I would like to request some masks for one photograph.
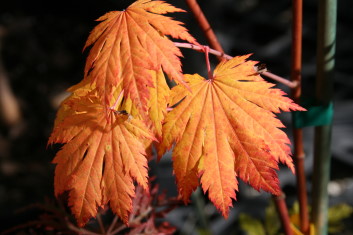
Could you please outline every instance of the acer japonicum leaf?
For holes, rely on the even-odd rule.
[[[153,135],[140,120],[134,119],[124,114],[118,114],[112,111],[106,116],[103,106],[97,96],[91,94],[81,97],[74,95],[62,104],[72,112],[63,112],[62,121],[57,123],[49,140],[49,144],[58,143],[66,143],[57,154],[53,161],[57,165],[55,172],[55,192],[57,196],[69,190],[69,205],[77,220],[79,226],[83,226],[90,218],[96,216],[97,208],[109,204],[111,208],[124,222],[128,224],[128,216],[132,209],[132,198],[135,194],[134,180],[148,192],[148,183],[147,160],[145,154],[145,147],[142,142],[143,139],[154,139]]]
[[[290,156],[289,140],[284,132],[279,129],[285,126],[273,114],[282,111],[299,110],[305,110],[286,97],[285,93],[277,89],[272,88],[274,85],[263,80],[254,70],[255,61],[246,61],[249,55],[234,58],[226,62],[221,62],[216,68],[213,75],[213,79],[207,80],[196,74],[192,75],[186,75],[186,80],[191,92],[184,86],[178,85],[172,89],[170,107],[177,106],[167,114],[163,128],[163,140],[159,148],[159,156],[175,144],[172,155],[175,173],[179,191],[184,201],[188,201],[191,193],[199,184],[199,178],[204,192],[208,191],[209,198],[222,213],[224,217],[228,216],[229,208],[236,197],[234,190],[238,190],[237,176],[257,190],[261,189],[274,194],[280,194],[279,182],[275,171],[278,167],[278,162],[282,162],[294,171],[292,160]]]
[[[153,87],[150,88],[150,98],[148,106],[149,108],[149,117],[152,123],[155,134],[158,138],[162,138],[162,123],[164,120],[167,110],[168,102],[170,94],[170,89],[166,82],[163,72],[160,69],[158,72],[151,70],[152,75]]]
[[[149,70],[153,70],[158,71],[162,68],[170,77],[180,83],[183,83],[183,75],[181,71],[181,63],[179,57],[182,55],[180,51],[167,36],[188,41],[194,44],[198,44],[182,25],[182,23],[165,16],[163,14],[184,11],[162,1],[138,0],[123,11],[115,11],[107,13],[97,20],[102,22],[96,26],[92,31],[89,36],[84,49],[92,45],[91,49],[88,56],[85,68],[85,79],[96,84],[98,95],[105,103],[109,103],[113,95],[115,87],[121,81],[125,97],[129,97],[137,109],[144,115],[148,110],[148,105],[150,97],[150,93],[149,88],[155,86]]]
[[[126,97],[123,102],[119,109],[120,111],[124,110],[128,113],[135,117],[145,120],[144,121],[147,125],[153,132],[158,139],[160,139],[162,135],[162,123],[166,114],[168,102],[170,94],[170,89],[166,81],[163,71],[161,69],[158,71],[150,70],[151,79],[153,86],[149,88],[150,95],[150,99],[148,101],[148,116],[141,115],[141,114],[132,101],[130,97]],[[117,89],[114,96],[121,91],[121,89]]]

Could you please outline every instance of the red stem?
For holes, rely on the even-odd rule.
[[[291,81],[289,80],[272,73],[267,71],[263,71],[265,72],[258,72],[261,74],[271,79],[281,83],[287,86],[292,89],[298,86],[298,83],[295,81]]]
[[[298,83],[295,81],[291,81],[272,73],[267,71],[262,71],[264,72],[258,71],[255,67],[255,71],[271,79],[281,83],[291,88],[294,88],[298,86]],[[184,43],[174,42],[174,45],[180,48],[186,48],[195,50],[204,53],[204,47],[206,46],[200,46],[188,43]],[[229,60],[233,58],[232,56],[228,55],[213,49],[209,48],[209,53],[215,55],[219,57],[223,57],[225,59]]]
[[[303,138],[303,134],[302,129],[295,128],[293,131],[294,141],[294,155],[293,157],[295,162],[297,185],[298,189],[297,194],[299,202],[300,214],[300,225],[301,231],[305,234],[309,233],[309,225],[310,227],[308,210],[307,206],[306,181],[304,165],[304,157]],[[292,12],[293,16],[292,35],[292,53],[291,76],[291,80],[299,85],[292,89],[293,98],[295,102],[299,103],[301,95],[301,81],[302,59],[302,0],[294,0]]]
[[[288,211],[285,200],[285,195],[282,191],[282,194],[279,196],[273,196],[273,201],[275,202],[276,208],[280,218],[284,231],[286,235],[292,235],[293,233],[290,224],[291,223],[290,220],[289,216]]]
[[[211,69],[209,58],[209,54],[210,48],[208,46],[204,46],[204,49],[206,64],[208,74],[208,78],[209,80],[213,80],[213,75]]]
[[[209,23],[202,10],[196,0],[185,0],[187,4],[203,32],[211,48],[223,53],[223,49],[220,44]],[[218,56],[219,61],[224,59],[220,56]]]

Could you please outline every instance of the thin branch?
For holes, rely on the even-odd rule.
[[[114,218],[107,231],[107,234],[111,234],[111,232],[114,228],[118,220],[118,216],[116,215],[115,214]]]
[[[206,37],[211,48],[215,49],[218,51],[223,52],[223,50],[218,40],[202,10],[201,9],[196,0],[185,0],[187,4],[195,18]],[[219,60],[222,60],[222,56],[218,56]]]
[[[149,215],[152,210],[152,207],[148,207],[147,210],[142,213],[141,214],[130,221],[128,222],[131,224],[137,224],[142,220]],[[110,234],[116,234],[122,230],[126,228],[126,227],[127,226],[123,225],[121,226],[109,233]]]
[[[146,217],[151,213],[153,208],[150,206],[146,209],[148,210],[146,210],[138,216],[136,217],[131,221],[130,222],[131,224],[138,223]]]
[[[101,234],[105,234],[106,233],[103,221],[102,220],[101,215],[98,213],[96,217],[97,217],[97,220],[99,224],[101,232],[103,233]]]
[[[184,48],[191,49],[195,50],[199,52],[204,52],[204,47],[206,46],[200,46],[189,43],[186,43],[174,42],[174,45],[180,48]],[[209,49],[209,53],[210,53],[219,57],[222,57],[228,60],[232,59],[233,57],[229,55],[228,55],[223,52],[210,48]]]
[[[77,234],[92,235],[100,235],[100,234],[93,232],[90,231],[85,229],[76,227],[76,226],[69,222],[67,224],[69,229],[73,231],[79,233]]]
[[[298,86],[298,82],[294,81],[291,81],[272,73],[268,71],[261,71],[256,69],[258,68],[254,68],[256,72],[265,76],[269,78],[285,85],[289,87],[290,88],[294,88]],[[180,48],[183,48],[192,49],[196,51],[204,53],[204,48],[202,48],[206,46],[200,46],[188,43],[184,43],[174,42],[174,45]],[[224,53],[211,48],[209,48],[209,53],[215,55],[219,57],[222,57],[228,60],[232,59],[233,57]]]
[[[128,227],[124,224],[122,225],[111,232],[107,233],[107,235],[112,235],[116,234],[126,228]]]
[[[279,215],[283,228],[286,235],[292,235],[293,233],[291,227],[291,223],[289,217],[288,211],[285,200],[285,194],[282,192],[280,196],[273,196],[273,200],[276,206],[277,211]]]
[[[259,72],[259,74],[261,74],[269,78],[285,85],[292,89],[298,86],[298,82],[294,81],[286,80],[288,79],[279,76],[270,72],[266,71],[262,72]]]

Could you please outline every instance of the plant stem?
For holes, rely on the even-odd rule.
[[[317,54],[316,99],[319,105],[326,105],[332,102],[333,86],[333,76],[335,64],[336,21],[337,19],[337,0],[320,0],[318,14]],[[328,225],[328,195],[327,188],[330,176],[331,144],[331,139],[332,123],[315,127],[314,156],[313,187],[313,193],[312,216],[315,228],[316,234],[321,235],[326,235],[328,232],[327,223]]]
[[[282,191],[282,194],[279,196],[273,196],[273,200],[276,206],[277,211],[279,215],[283,228],[286,235],[292,235],[293,233],[291,228],[289,216],[288,211],[285,200],[285,195]]]
[[[111,232],[114,228],[118,220],[118,216],[116,215],[115,214],[114,218],[107,231],[107,234],[111,234]]]
[[[93,232],[87,230],[82,228],[79,228],[69,222],[68,223],[67,225],[69,229],[79,234],[90,235],[100,235],[100,234]]]
[[[129,221],[129,224],[137,224],[139,223],[145,218],[152,212],[152,207],[148,207],[147,210],[142,213],[138,216]],[[112,235],[116,234],[126,228],[126,225],[123,225],[114,230],[110,232],[108,233]]]
[[[290,81],[284,78],[270,72],[266,71],[261,72],[256,69],[254,71],[265,76],[269,78],[285,85],[291,88],[294,88],[298,86],[298,83],[295,81]],[[174,42],[174,45],[180,48],[183,48],[192,49],[196,51],[204,53],[204,47],[206,46],[200,46],[188,43],[184,43]],[[232,59],[233,57],[222,52],[218,51],[214,49],[209,48],[209,53],[215,55],[219,57],[222,57],[228,60]]]
[[[294,153],[293,157],[295,164],[297,184],[297,194],[299,202],[300,224],[300,228],[302,233],[307,234],[309,231],[309,221],[308,206],[306,188],[306,180],[304,164],[304,159],[305,155],[303,145],[303,132],[301,128],[293,128],[294,146]],[[291,63],[291,79],[293,82],[297,82],[298,86],[295,87],[292,91],[293,100],[297,103],[301,102],[300,101],[301,93],[301,81],[302,59],[302,4],[303,6],[302,0],[294,0],[292,10],[293,19],[292,26],[292,50],[291,54],[292,58]]]
[[[199,46],[194,44],[188,43],[186,43],[174,42],[174,45],[180,48],[184,48],[196,50],[196,51],[204,53],[204,47],[207,47],[203,45]],[[209,48],[209,53],[215,55],[219,57],[222,57],[228,60],[232,59],[233,57],[215,49]]]
[[[111,111],[112,110],[116,110],[117,106],[116,108],[117,104],[120,104],[122,99],[123,99],[124,94],[124,90],[123,90],[119,93],[118,97],[111,108],[110,106]]]
[[[204,50],[205,56],[206,64],[208,75],[208,79],[212,81],[213,79],[213,75],[211,69],[209,58],[209,52],[210,48],[208,46],[204,46]]]
[[[261,74],[269,78],[285,85],[288,87],[293,89],[294,88],[298,86],[298,83],[295,81],[291,81],[285,78],[279,76],[270,72],[266,71],[262,72],[259,72],[259,74]]]
[[[196,0],[185,0],[187,4],[195,18],[203,32],[211,48],[212,48],[222,53],[224,52],[213,30],[204,14]],[[220,56],[218,56],[219,61],[224,59]]]
[[[103,221],[102,220],[101,215],[98,213],[96,217],[99,225],[100,227],[100,229],[103,235],[104,234],[106,233]]]

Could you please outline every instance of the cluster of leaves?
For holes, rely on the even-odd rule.
[[[149,148],[154,142],[160,156],[173,147],[173,165],[179,192],[183,201],[188,202],[190,195],[201,183],[203,190],[226,218],[233,200],[236,198],[237,176],[258,190],[262,189],[274,194],[280,194],[279,184],[276,172],[279,162],[286,164],[290,169],[294,169],[290,154],[289,141],[284,132],[279,129],[285,126],[273,114],[281,111],[303,110],[273,85],[263,80],[253,68],[257,62],[247,60],[249,55],[236,57],[228,61],[221,62],[207,80],[198,74],[186,75],[182,74],[180,58],[182,54],[169,38],[184,40],[191,44],[200,46],[181,23],[163,15],[172,12],[184,11],[162,1],[138,0],[125,10],[110,12],[99,18],[100,23],[93,29],[84,48],[91,47],[85,67],[85,74],[82,81],[68,90],[73,93],[61,105],[49,143],[61,143],[65,144],[52,161],[57,164],[55,174],[55,192],[57,196],[69,190],[68,203],[80,226],[84,225],[90,218],[95,216],[99,207],[109,204],[111,209],[127,224],[132,210],[132,199],[135,195],[135,182],[149,194],[148,179],[148,170]],[[167,85],[166,79],[174,80],[178,85],[171,89]]]

